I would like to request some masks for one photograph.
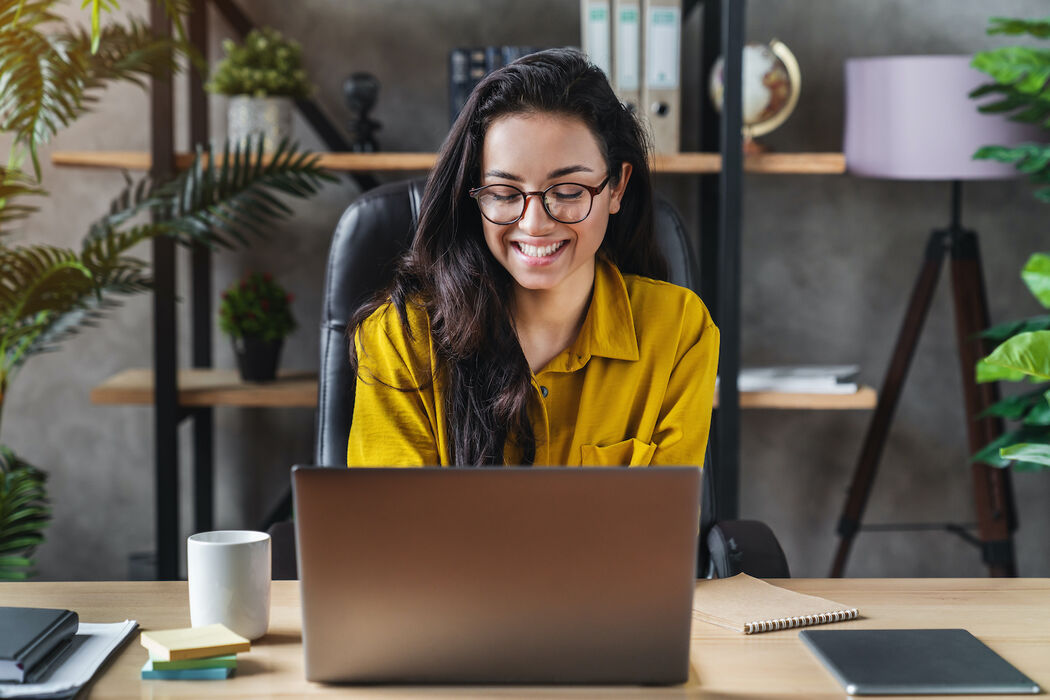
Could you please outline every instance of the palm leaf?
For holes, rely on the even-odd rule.
[[[151,289],[147,263],[126,254],[128,250],[142,241],[168,232],[165,226],[149,224],[123,232],[114,231],[103,237],[87,242],[79,255],[73,251],[40,246],[0,251],[0,270],[9,269],[13,272],[0,282],[0,348],[4,349],[0,360],[8,377],[33,355],[53,350],[63,341],[85,328],[92,327],[109,311],[120,305],[112,296],[134,294]]]
[[[24,218],[39,209],[34,206],[10,203],[12,198],[30,195],[47,195],[46,191],[39,187],[36,181],[17,170],[6,169],[0,166],[0,224]],[[7,232],[0,229],[0,236]]]
[[[0,580],[23,580],[32,573],[34,549],[44,541],[43,532],[50,520],[51,515],[45,488],[47,475],[32,465],[19,458],[6,446],[0,445]]]
[[[225,144],[221,158],[212,157],[210,149],[199,148],[192,165],[172,180],[160,182],[146,176],[137,181],[127,179],[125,189],[112,201],[109,213],[92,225],[88,238],[103,236],[134,216],[149,210],[167,226],[170,233],[183,243],[200,242],[213,247],[232,247],[231,240],[244,245],[250,236],[265,237],[275,220],[288,218],[293,211],[275,195],[281,194],[304,199],[317,193],[325,182],[335,181],[333,177],[318,165],[319,156],[298,149],[297,145],[282,141],[271,155],[262,152],[262,139],[250,139],[239,145]]]
[[[132,17],[127,25],[111,24],[102,28],[99,35],[101,42],[98,50],[92,50],[93,35],[83,28],[75,28],[64,35],[65,43],[70,53],[79,57],[84,62],[85,89],[102,88],[107,81],[128,81],[146,89],[148,85],[145,79],[154,76],[174,75],[180,69],[174,52],[185,49],[179,42],[154,35],[147,23]]]
[[[38,178],[40,170],[37,148],[85,112],[95,99],[88,91],[101,88],[109,81],[130,81],[145,87],[144,76],[165,75],[177,70],[175,52],[191,53],[190,47],[182,42],[154,36],[144,22],[132,19],[127,26],[115,24],[90,31],[68,27],[56,16],[46,11],[51,2],[26,2],[21,15],[14,21],[18,4],[16,0],[0,0],[0,129],[14,134],[16,144],[28,149]],[[60,22],[64,31],[44,32],[41,24]]]
[[[119,4],[114,0],[83,0],[82,9],[91,6],[91,52],[94,53],[98,52],[101,35],[100,26],[101,14],[102,10],[110,12],[119,8]]]
[[[50,35],[38,30],[36,24],[21,21],[0,30],[0,130],[12,133],[18,143],[28,148],[38,178],[40,170],[37,148],[39,144],[46,143],[58,129],[69,124],[83,112],[83,94],[86,77],[83,62],[67,52],[64,39],[57,35]]]

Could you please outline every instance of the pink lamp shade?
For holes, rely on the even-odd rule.
[[[954,56],[899,56],[847,59],[846,64],[846,121],[844,147],[847,170],[852,174],[870,177],[911,180],[973,180],[1017,177],[1019,173],[1012,165],[986,160],[972,160],[972,154],[985,144],[1009,146],[1045,140],[1036,126],[1009,121],[1003,114],[988,115],[977,112],[979,101],[967,97],[974,88],[993,80],[970,66],[971,55]]]

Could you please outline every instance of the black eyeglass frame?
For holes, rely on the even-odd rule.
[[[598,186],[590,186],[582,183],[572,182],[561,182],[555,183],[541,191],[524,191],[513,185],[499,183],[470,189],[467,194],[478,203],[480,213],[487,220],[496,225],[510,225],[518,222],[524,217],[528,204],[528,197],[533,196],[540,196],[541,205],[548,216],[555,221],[564,224],[575,224],[586,220],[593,208],[593,202],[595,197],[601,194],[611,179],[611,175],[605,178]],[[583,218],[571,221],[565,221],[553,215],[547,205],[546,194],[555,187],[565,186],[572,185],[580,187],[588,191],[591,197],[588,209]],[[518,217],[510,221],[502,222],[494,221],[486,215],[478,200],[480,194],[491,187],[508,187],[517,191],[523,198],[522,210]]]

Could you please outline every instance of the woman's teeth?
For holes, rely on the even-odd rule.
[[[567,241],[560,241],[560,242],[541,247],[521,243],[517,243],[519,249],[526,255],[530,257],[546,257],[551,255],[559,249]]]

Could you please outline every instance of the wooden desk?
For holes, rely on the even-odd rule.
[[[303,679],[298,582],[274,582],[270,633],[240,657],[236,677],[225,681],[140,681],[138,672],[148,656],[135,637],[97,678],[89,696],[93,698],[291,698],[311,696],[334,696],[356,698],[462,697],[625,698],[842,698],[845,693],[797,638],[798,629],[747,636],[704,623],[693,622],[691,680],[686,686],[668,688],[610,687],[372,687],[322,686]],[[964,627],[1048,691],[1050,687],[1050,579],[796,579],[776,582],[782,586],[859,607],[863,619],[837,624],[836,628]],[[80,583],[0,583],[0,605],[74,608],[86,622],[111,622],[135,618],[145,630],[189,625],[186,582],[88,582]]]

